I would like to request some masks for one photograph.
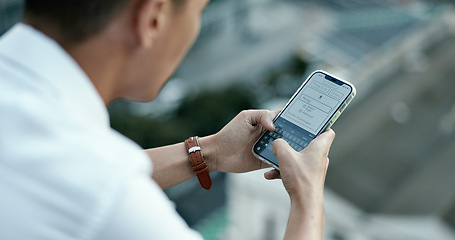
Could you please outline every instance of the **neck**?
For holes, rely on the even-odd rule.
[[[118,45],[113,43],[112,40],[106,39],[102,39],[105,37],[95,38],[87,41],[82,44],[66,49],[69,53],[86,73],[96,88],[106,105],[108,105],[114,100],[119,97],[118,94],[118,89],[121,87],[122,79],[124,72],[125,55],[118,49]]]
[[[54,29],[48,24],[39,24],[41,21],[31,21],[27,18],[24,22],[32,26],[57,41],[75,60],[91,80],[106,105],[109,105],[111,102],[120,97],[120,91],[125,73],[125,63],[127,59],[128,53],[124,40],[118,36],[126,35],[118,32],[122,30],[119,24],[111,24],[102,32],[78,44],[65,44]]]

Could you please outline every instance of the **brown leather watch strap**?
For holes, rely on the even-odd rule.
[[[208,190],[211,188],[212,182],[211,178],[209,174],[208,166],[203,158],[203,153],[202,155],[201,149],[199,145],[198,137],[197,136],[195,137],[191,137],[186,140],[185,141],[185,145],[186,149],[188,152],[189,156],[189,160],[191,164],[193,170],[196,174],[200,183],[200,184],[204,189]]]

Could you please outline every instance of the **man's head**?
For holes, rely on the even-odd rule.
[[[48,25],[53,28],[56,33],[59,33],[58,41],[64,44],[76,44],[98,33],[107,26],[109,22],[131,2],[131,0],[43,0],[25,0],[25,20],[29,22],[41,22]],[[172,0],[176,8],[180,8],[188,0]]]
[[[101,93],[104,88],[99,84],[102,68],[91,68],[87,64],[91,59],[98,58],[98,62],[113,61],[114,57],[122,57],[121,61],[116,58],[117,63],[122,62],[122,66],[118,65],[110,71],[116,71],[116,79],[112,79],[111,84],[116,84],[111,93],[102,98],[107,102],[119,97],[139,101],[146,101],[154,98],[178,65],[194,41],[199,31],[200,15],[209,0],[63,0],[26,0],[26,5],[24,21],[53,38],[70,53],[87,73]],[[105,59],[99,59],[103,49],[110,50]]]
[[[88,0],[25,0],[25,17],[26,21],[39,22],[53,28],[55,32],[59,34],[58,41],[67,44],[71,44],[78,43],[97,33],[103,29],[115,15],[125,7],[130,0],[102,0],[98,1]]]

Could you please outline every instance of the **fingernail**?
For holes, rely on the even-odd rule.
[[[270,126],[274,127],[273,121],[269,120],[269,122]]]

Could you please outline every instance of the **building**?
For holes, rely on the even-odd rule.
[[[304,34],[298,50],[300,57],[312,63],[308,71],[323,68],[353,82],[357,87],[359,95],[334,127],[337,137],[331,151],[331,164],[327,178],[326,203],[326,240],[357,239],[455,239],[454,225],[455,193],[453,186],[455,131],[453,85],[453,63],[455,59],[453,7],[444,3],[425,3],[418,1],[385,2],[381,1],[334,1],[307,3],[316,21],[326,21],[311,33]],[[262,179],[262,174],[228,175],[229,194],[227,228],[223,239],[280,239],[283,235],[287,220],[289,201],[279,181],[270,183]],[[329,20],[319,20],[320,16],[330,16]]]

